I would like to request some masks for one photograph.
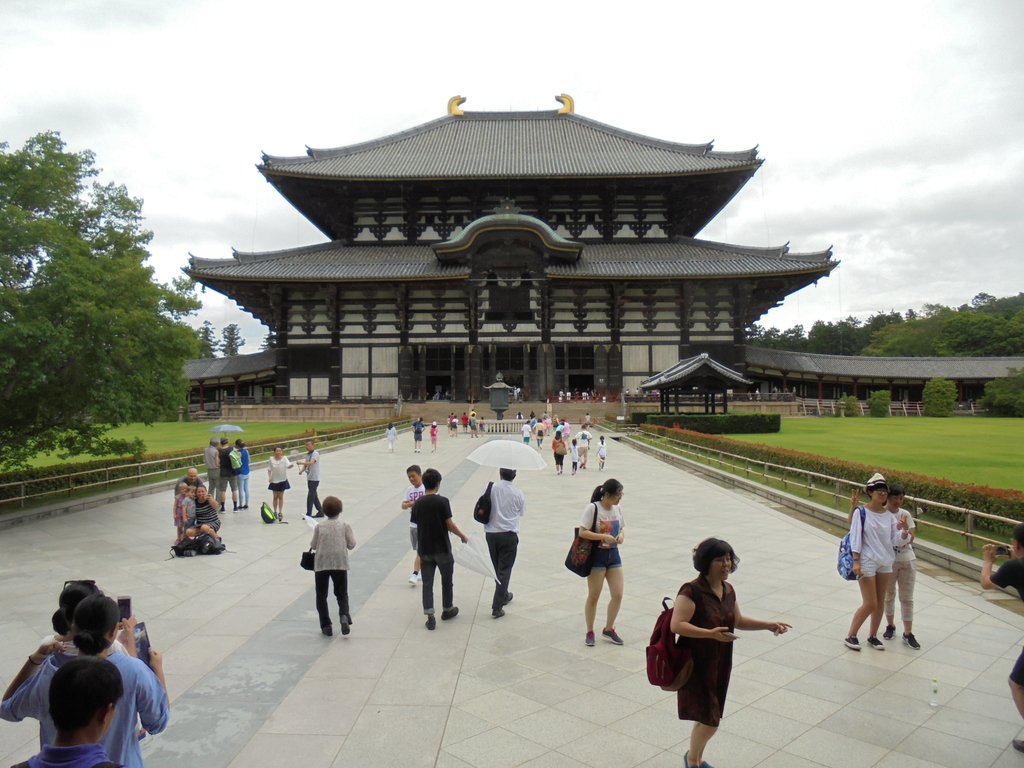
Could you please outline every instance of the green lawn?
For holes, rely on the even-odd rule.
[[[773,434],[729,435],[733,439],[775,446],[872,465],[882,466],[954,481],[1000,488],[1024,489],[1024,419],[1006,419],[971,417],[957,417],[944,419],[899,417],[879,418],[862,417],[848,418],[783,418],[781,432]]]
[[[191,452],[201,453],[208,444],[211,437],[221,437],[222,433],[209,431],[215,423],[205,422],[169,422],[150,425],[136,424],[125,425],[111,430],[110,436],[119,439],[132,439],[138,437],[146,444],[146,453]],[[238,425],[245,430],[241,433],[224,433],[233,442],[238,436],[248,442],[252,442],[301,434],[309,430],[324,431],[342,428],[346,425],[335,422],[246,422]],[[57,456],[41,455],[32,462],[35,467],[63,463]],[[91,457],[83,456],[71,460],[84,461]]]

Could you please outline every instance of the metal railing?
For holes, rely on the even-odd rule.
[[[796,490],[804,493],[810,498],[816,493],[832,497],[835,506],[840,509],[844,500],[849,500],[854,489],[862,491],[864,483],[780,464],[758,460],[729,452],[698,445],[684,440],[664,435],[652,436],[641,433],[635,438],[649,438],[654,441],[671,443],[674,451],[710,466],[716,465],[733,474],[757,481],[767,485],[773,482],[780,484],[785,491]],[[903,498],[908,506],[915,505],[914,516],[917,525],[947,532],[962,538],[968,550],[974,550],[978,543],[1005,543],[1006,539],[993,539],[976,532],[978,520],[987,520],[1012,528],[1021,521],[1014,519],[918,497],[907,495]],[[958,528],[926,518],[930,509],[964,517],[963,528]]]
[[[91,495],[95,493],[131,485],[136,486],[168,479],[170,475],[194,466],[204,470],[204,454],[200,452],[156,459],[114,464],[110,466],[4,483],[0,483],[0,513],[16,506],[23,508],[29,503],[46,501],[52,499]],[[314,433],[318,447],[326,447],[353,440],[372,433],[385,433],[381,425],[360,428],[318,432]],[[249,447],[252,466],[272,455],[275,445],[281,445],[287,454],[302,449],[309,435]],[[408,427],[407,418],[395,426]]]

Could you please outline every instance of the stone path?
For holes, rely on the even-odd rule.
[[[310,574],[297,566],[311,533],[300,517],[305,488],[288,493],[285,526],[264,526],[255,511],[226,516],[223,534],[230,553],[214,558],[166,559],[172,531],[169,492],[0,530],[0,642],[9,652],[0,669],[3,688],[48,628],[62,582],[72,578],[95,578],[110,595],[131,594],[156,646],[164,651],[173,709],[170,728],[144,744],[147,766],[441,766],[446,768],[682,766],[690,725],[675,718],[675,698],[646,683],[644,649],[661,600],[693,576],[689,552],[704,536],[717,535],[732,543],[742,562],[733,580],[744,613],[785,619],[795,626],[785,637],[740,632],[726,716],[705,757],[718,768],[1021,766],[1024,758],[1009,746],[1022,727],[1005,682],[1024,635],[1024,618],[984,598],[975,586],[923,574],[918,577],[915,631],[924,649],[917,653],[892,640],[885,651],[850,652],[841,644],[858,592],[835,574],[836,538],[745,495],[726,490],[612,442],[607,469],[557,477],[552,470],[518,475],[529,504],[506,617],[490,618],[490,587],[477,575],[456,569],[457,619],[424,629],[418,589],[410,587],[407,515],[398,508],[408,463],[437,467],[463,530],[483,535],[470,516],[473,500],[497,473],[464,460],[480,441],[442,436],[438,454],[412,454],[410,436],[402,435],[393,456],[382,441],[324,454],[321,495],[339,494],[359,542],[350,574],[354,627],[351,636],[324,638],[317,627]],[[626,596],[617,626],[627,645],[584,647],[582,609],[586,585],[561,566],[574,527],[594,485],[610,475],[624,482]],[[13,763],[35,752],[38,725],[0,723],[0,766]],[[938,678],[940,707],[929,707],[932,678]]]

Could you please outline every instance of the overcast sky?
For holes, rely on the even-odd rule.
[[[665,2],[365,3],[221,0],[4,0],[0,5],[0,139],[17,148],[38,131],[59,130],[72,150],[92,149],[103,174],[143,200],[156,276],[165,283],[180,273],[189,255],[227,259],[233,249],[262,251],[321,242],[325,239],[277,194],[256,170],[262,154],[303,155],[306,145],[325,149],[380,137],[445,115],[448,97],[464,95],[466,110],[545,110],[558,108],[554,94],[572,94],[577,113],[631,131],[686,144],[709,141],[724,152],[758,146],[764,166],[700,237],[745,245],[790,245],[795,252],[832,248],[842,266],[761,319],[780,328],[935,303],[959,306],[981,291],[1002,297],[1024,291],[1024,44],[1024,2]],[[222,296],[207,290],[197,322],[240,323],[249,342],[242,352],[256,352],[265,330]]]

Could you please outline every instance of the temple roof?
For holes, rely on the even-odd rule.
[[[577,263],[549,263],[547,275],[554,278],[600,279],[611,278],[656,279],[675,278],[714,278],[799,275],[808,277],[810,282],[828,273],[840,263],[831,260],[831,250],[809,253],[792,253],[787,246],[760,248],[737,246],[689,238],[678,238],[667,242],[627,242],[586,244]],[[335,281],[340,282],[433,279],[455,279],[470,276],[469,266],[441,264],[429,245],[386,245],[348,246],[335,242],[300,248],[258,253],[235,252],[231,259],[204,259],[193,256],[185,273],[197,280],[306,282],[311,281]]]
[[[761,164],[756,148],[734,152],[714,151],[713,143],[685,144],[666,141],[619,129],[576,114],[561,114],[556,111],[529,112],[466,112],[461,115],[449,115],[398,133],[362,143],[331,149],[308,149],[306,156],[290,157],[264,155],[260,171],[266,176],[286,176],[327,179],[380,180],[503,178],[587,178],[671,176],[701,174],[747,169],[753,172]]]
[[[745,378],[736,371],[714,360],[706,353],[702,353],[696,356],[684,359],[665,370],[647,379],[639,385],[641,389],[664,389],[673,384],[681,385],[689,381],[697,379],[705,383],[709,380],[717,380],[731,384],[750,385],[754,383]]]
[[[785,371],[788,375],[798,373],[831,377],[890,380],[944,378],[955,380],[969,380],[1001,378],[1010,375],[1010,369],[1024,369],[1024,357],[888,357],[828,355],[788,351],[745,346],[745,354],[748,371]]]
[[[274,350],[266,350],[256,353],[219,358],[207,358],[195,359],[186,361],[184,369],[185,376],[192,381],[239,377],[246,375],[254,375],[262,372],[273,371],[276,363],[276,354]]]

